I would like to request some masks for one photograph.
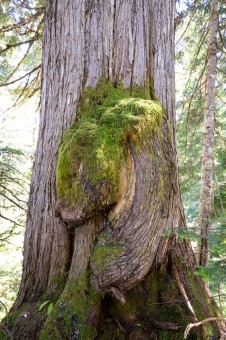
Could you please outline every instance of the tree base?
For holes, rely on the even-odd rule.
[[[37,304],[23,305],[19,311],[11,313],[4,323],[11,333],[14,339],[40,339],[44,340],[55,339],[109,340],[164,339],[170,340],[183,339],[186,326],[190,323],[202,320],[208,317],[222,316],[214,301],[209,295],[202,280],[193,273],[183,262],[182,258],[175,257],[172,253],[167,256],[166,264],[151,270],[133,289],[124,293],[125,303],[121,302],[108,293],[103,298],[90,287],[87,281],[80,278],[73,283],[68,284],[55,304],[53,311],[47,318],[47,314],[39,311]],[[187,339],[219,339],[221,331],[220,323],[211,322],[191,330]],[[177,259],[177,267],[174,266]]]

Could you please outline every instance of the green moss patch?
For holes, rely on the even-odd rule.
[[[98,270],[104,271],[105,265],[112,261],[117,259],[122,251],[122,247],[120,245],[116,245],[106,244],[97,243],[91,258],[94,265],[98,267]]]
[[[150,134],[156,130],[160,130],[162,121],[163,111],[159,103],[151,100],[148,96],[146,88],[136,88],[131,91],[119,86],[116,88],[111,84],[107,84],[102,81],[95,89],[88,89],[83,95],[78,110],[78,114],[79,120],[66,132],[59,150],[57,173],[57,197],[67,205],[71,206],[75,202],[83,211],[84,207],[89,212],[103,209],[117,200],[121,166],[125,163],[126,157],[126,146],[129,140],[137,145],[150,144]]]
[[[83,274],[81,277],[73,282],[68,282],[60,298],[55,305],[52,313],[48,318],[44,328],[41,332],[40,337],[41,340],[50,339],[55,339],[59,338],[64,339],[94,339],[97,334],[96,328],[88,322],[89,316],[93,314],[100,298],[99,294],[94,291],[91,287],[89,287],[87,275]]]

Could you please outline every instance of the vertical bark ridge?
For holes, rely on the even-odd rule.
[[[84,31],[84,6],[83,2],[76,4],[69,1],[64,4],[60,4],[54,0],[46,3],[46,11],[45,28],[43,38],[43,53],[41,103],[40,126],[34,165],[33,170],[26,231],[25,237],[24,266],[22,282],[19,296],[17,301],[18,305],[24,300],[34,298],[42,291],[46,291],[47,285],[52,292],[52,281],[57,277],[61,277],[65,275],[69,254],[68,250],[69,246],[68,232],[66,227],[61,222],[55,218],[56,190],[55,185],[55,178],[58,148],[63,134],[71,125],[75,119],[77,105],[82,89],[84,64],[82,31]],[[62,23],[64,17],[68,18],[63,26]],[[77,40],[77,45],[71,42]]]
[[[174,54],[174,21],[170,19],[175,17],[175,4],[174,0],[170,1],[158,0],[154,0],[154,3],[152,7],[152,24],[151,28],[153,33],[152,36],[152,46],[151,46],[153,57],[153,65],[151,69],[153,82],[157,97],[164,108],[167,108],[167,115],[170,121],[175,136],[175,91],[174,68],[174,59],[168,57]],[[164,27],[161,25],[164,21]]]
[[[211,221],[210,221],[212,210],[213,182],[212,177],[214,165],[214,139],[215,117],[215,113],[216,71],[217,39],[218,17],[218,0],[211,0],[211,9],[210,28],[209,37],[208,58],[208,62],[206,80],[206,95],[205,102],[204,123],[202,155],[201,176],[200,204],[199,219],[201,230],[201,245],[199,248],[199,264],[204,266],[207,265],[209,257],[209,242]]]

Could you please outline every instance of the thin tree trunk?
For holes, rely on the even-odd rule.
[[[108,339],[151,339],[160,338],[162,332],[170,339],[180,338],[187,323],[219,313],[217,307],[200,279],[194,276],[195,258],[188,240],[178,241],[178,229],[186,225],[179,188],[175,136],[174,33],[174,20],[175,2],[160,0],[125,0],[65,1],[47,0],[43,47],[42,87],[40,128],[33,172],[24,250],[24,263],[21,287],[13,310],[29,311],[29,327],[19,315],[11,326],[15,339],[36,339],[40,332],[41,339]],[[90,153],[84,147],[96,145],[97,137],[92,140],[93,132],[99,138],[104,126],[107,130],[105,136],[114,138],[125,125],[104,124],[108,119],[124,117],[124,111],[116,111],[124,105],[126,109],[139,105],[129,115],[128,128],[119,143],[117,151],[121,161],[114,184],[106,175],[112,168],[117,168],[117,157],[108,154],[107,161],[98,162],[106,151],[102,138],[97,154],[91,154],[91,172],[83,156]],[[45,315],[40,316],[33,307],[41,300],[52,300],[55,308],[47,320]],[[200,333],[204,340],[207,334],[219,333],[219,326],[215,323],[211,329],[203,329]],[[103,169],[107,170],[96,183],[94,174],[102,173]],[[82,189],[82,195],[74,195],[74,187]],[[66,174],[59,174],[62,163],[66,168]],[[148,113],[138,115],[140,111],[149,108]],[[73,199],[66,199],[65,189]],[[73,144],[77,137],[80,143]],[[86,117],[91,113],[91,121]]]
[[[199,221],[201,228],[201,243],[199,251],[199,264],[205,267],[208,263],[209,257],[209,242],[211,222],[211,218],[213,199],[213,184],[214,154],[214,139],[215,117],[215,103],[216,81],[216,68],[217,46],[218,13],[218,0],[211,0],[211,6],[210,29],[209,36],[208,59],[208,65],[206,79],[206,94],[205,105],[204,120],[203,143],[202,154],[201,177],[200,202]]]

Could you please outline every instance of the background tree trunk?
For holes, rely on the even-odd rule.
[[[16,319],[11,326],[14,338],[35,339],[43,326],[44,316],[37,317],[33,305],[44,300],[51,300],[55,303],[53,311],[46,321],[41,334],[41,339],[94,339],[97,335],[97,339],[154,339],[164,337],[168,339],[181,339],[184,328],[189,321],[219,314],[217,308],[200,279],[194,276],[195,260],[188,240],[178,241],[178,228],[185,226],[184,214],[179,191],[175,139],[174,58],[174,0],[75,1],[58,2],[54,0],[47,0],[43,47],[42,82],[40,127],[32,179],[24,252],[23,276],[18,297],[13,309]],[[90,97],[86,97],[86,88],[97,87],[97,101],[93,107],[99,105],[102,93],[99,89],[100,78],[114,91],[120,87],[127,98],[142,97],[146,103],[158,98],[166,113],[161,112],[158,123],[139,145],[128,135],[123,147],[126,160],[122,166],[117,199],[106,205],[101,209],[96,208],[101,201],[100,196],[105,184],[104,179],[96,189],[97,197],[94,201],[94,208],[78,205],[76,201],[70,205],[57,201],[56,174],[59,148],[64,134],[71,127],[78,116],[80,120],[86,114],[82,109],[90,104]],[[220,331],[216,323],[197,332],[202,338]],[[29,311],[30,327],[23,325],[21,311]],[[74,172],[84,174],[81,162]],[[85,181],[84,187],[90,187],[92,183]],[[108,100],[108,90],[102,102]]]
[[[202,155],[201,178],[200,203],[199,218],[201,230],[201,244],[199,250],[199,264],[205,267],[208,263],[209,255],[209,242],[211,222],[211,217],[213,201],[213,182],[212,177],[214,166],[214,140],[215,118],[215,112],[216,70],[217,39],[218,19],[218,0],[211,0],[211,6],[210,29],[209,36],[208,59],[208,66],[206,78],[206,95],[205,104],[204,121],[203,142]]]

